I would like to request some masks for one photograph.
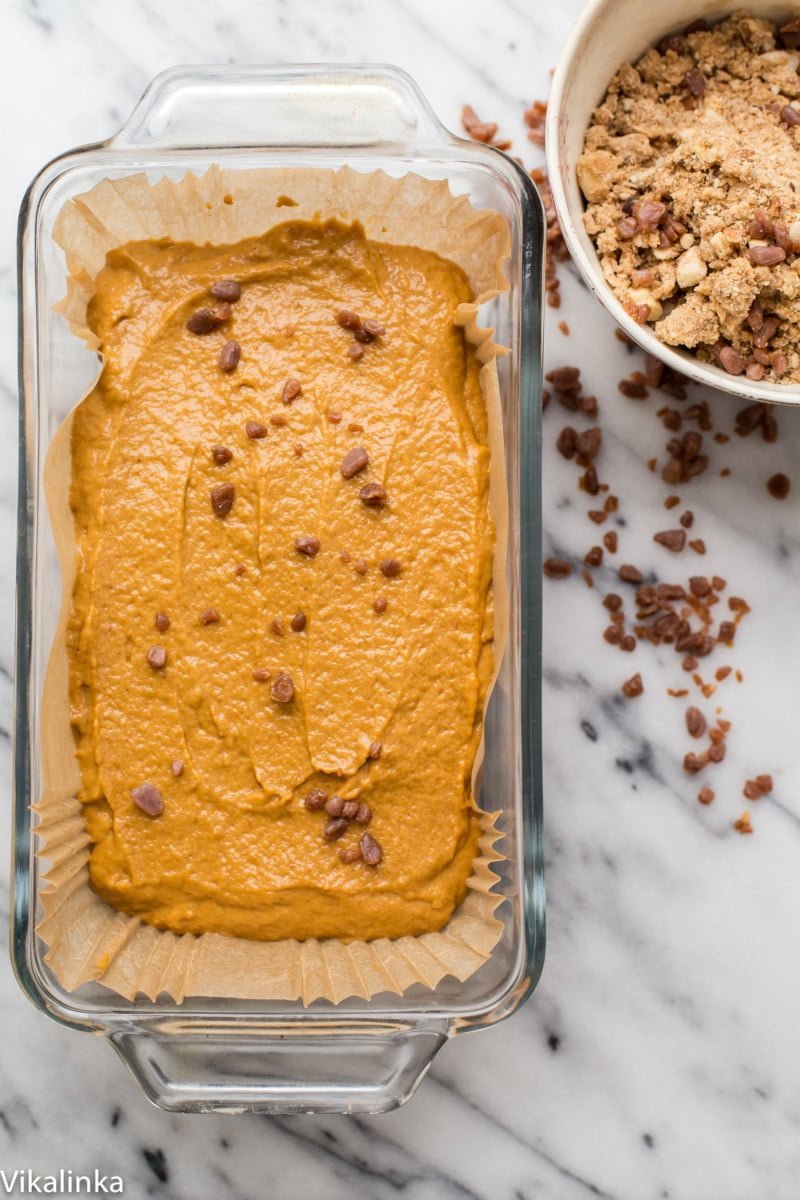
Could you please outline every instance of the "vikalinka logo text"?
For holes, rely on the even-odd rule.
[[[40,1174],[30,1169],[19,1169],[12,1171],[0,1168],[0,1187],[4,1195],[42,1195],[46,1194],[59,1196],[86,1195],[123,1194],[123,1181],[121,1176],[103,1174],[97,1168],[90,1174],[77,1173],[69,1169],[61,1169],[55,1174]]]

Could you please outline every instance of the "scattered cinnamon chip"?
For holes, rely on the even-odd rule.
[[[733,822],[733,826],[740,834],[753,834],[753,828],[750,819],[749,812],[745,811]]]
[[[369,866],[375,866],[379,865],[383,857],[383,852],[381,847],[377,840],[366,831],[361,836],[359,844],[360,844],[362,859]]]
[[[669,550],[676,553],[682,551],[684,547],[686,538],[686,532],[682,529],[676,530],[668,530],[655,533],[653,540],[662,545]]]
[[[641,583],[643,578],[642,573],[634,566],[630,564],[622,564],[618,570],[618,576],[621,581],[636,584]]]
[[[686,722],[687,730],[692,738],[698,738],[702,737],[706,730],[707,726],[706,720],[701,711],[692,705],[686,712]]]
[[[378,481],[373,481],[363,486],[359,491],[359,498],[366,507],[382,508],[388,504],[388,497],[385,488]]]
[[[219,355],[219,369],[225,373],[231,373],[236,370],[241,358],[241,348],[239,343],[234,338],[224,343]]]
[[[388,600],[382,596],[377,596],[373,602],[373,608],[376,613],[380,614],[386,611],[388,604]]]
[[[351,479],[366,467],[369,463],[369,455],[364,447],[355,447],[348,451],[341,463],[340,470],[342,477],[347,480]]]
[[[618,545],[618,537],[617,532],[612,530],[605,533],[603,537],[603,542],[606,549],[611,553],[616,553]]]
[[[543,573],[549,578],[556,579],[566,577],[572,573],[572,566],[568,561],[554,557],[550,557],[543,562]]]
[[[214,486],[210,491],[210,497],[212,509],[214,513],[217,517],[224,518],[230,513],[235,499],[235,489],[232,484],[226,482]]]
[[[465,131],[473,140],[492,145],[499,149],[506,150],[511,147],[511,141],[506,139],[497,140],[496,136],[498,127],[495,122],[484,122],[479,119],[473,108],[469,105],[463,105],[461,116],[462,125]]]
[[[712,803],[715,797],[715,792],[710,787],[704,786],[699,790],[697,800],[704,805],[708,805]]]
[[[303,803],[305,808],[311,811],[319,811],[324,807],[328,799],[328,793],[320,788],[314,788],[305,797]]]
[[[216,465],[224,465],[231,461],[233,457],[233,453],[229,448],[220,445],[212,448],[212,456],[213,460]]]
[[[241,286],[237,281],[230,279],[216,281],[210,288],[210,292],[215,298],[230,304],[237,302],[241,296]]]
[[[154,624],[156,628],[159,632],[164,632],[168,631],[171,625],[170,619],[166,613],[160,611],[156,613]]]
[[[201,308],[191,315],[186,322],[187,329],[194,334],[204,336],[216,330],[231,317],[230,304],[221,304],[214,310],[207,308]]]
[[[290,626],[293,632],[302,632],[306,627],[307,621],[306,614],[299,610],[291,619]]]
[[[396,559],[387,559],[380,562],[379,568],[384,577],[389,578],[398,578],[402,572],[402,564]]]
[[[279,672],[272,682],[270,692],[272,698],[276,703],[285,704],[289,703],[294,699],[295,691],[294,685],[291,676],[286,672]]]
[[[268,429],[263,423],[253,420],[248,420],[244,426],[244,430],[248,438],[252,440],[259,440],[265,438],[268,433]]]
[[[164,647],[157,645],[153,645],[148,650],[146,654],[146,660],[148,665],[154,670],[160,670],[164,668],[167,662],[167,652]]]
[[[302,386],[296,378],[288,378],[284,384],[281,393],[281,399],[285,404],[289,404],[302,395]]]
[[[766,486],[771,496],[777,500],[783,500],[788,496],[791,485],[790,480],[784,473],[776,473],[769,478]]]
[[[624,695],[628,698],[634,698],[640,696],[644,691],[644,685],[640,673],[636,673],[630,678],[624,682],[621,689]]]
[[[298,553],[305,557],[313,558],[317,555],[320,549],[320,544],[319,539],[311,535],[302,535],[295,539],[294,546]]]

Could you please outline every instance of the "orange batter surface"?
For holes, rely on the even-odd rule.
[[[214,932],[260,939],[331,937],[368,940],[438,930],[464,896],[480,833],[469,784],[492,664],[492,556],[486,411],[473,352],[454,322],[455,307],[472,296],[462,271],[428,251],[368,242],[359,225],[292,222],[230,247],[134,242],[110,253],[88,313],[106,363],[100,381],[74,417],[72,504],[81,559],[69,631],[71,704],[91,851],[91,885],[111,906],[173,932]],[[323,834],[335,817],[304,804],[314,788],[369,807],[336,838]],[[385,331],[357,342],[342,309]],[[225,279],[242,288],[228,311],[209,289]],[[342,477],[342,460],[360,447],[369,461],[353,478]],[[211,332],[192,332],[186,322],[207,307],[218,323]]]

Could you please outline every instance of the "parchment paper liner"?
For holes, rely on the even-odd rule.
[[[69,503],[71,414],[55,434],[47,457],[44,484],[62,576],[62,607],[45,679],[41,719],[43,794],[35,806],[37,850],[43,869],[40,898],[43,915],[36,930],[48,946],[46,960],[67,991],[94,980],[130,1000],[139,992],[152,999],[164,993],[179,1003],[187,996],[313,1002],[403,992],[416,983],[434,988],[447,974],[465,981],[488,959],[503,930],[495,911],[504,898],[491,890],[498,878],[491,865],[500,860],[497,814],[480,813],[482,833],[466,897],[442,931],[415,937],[347,943],[331,940],[261,942],[212,934],[183,936],[157,929],[111,908],[90,889],[88,878],[89,842],[78,797],[79,774],[69,720],[68,665],[65,634],[77,564],[77,552]],[[488,408],[491,458],[490,504],[497,532],[493,582],[495,617],[495,675],[501,661],[509,622],[506,584],[507,500],[499,390],[493,330],[478,328],[477,307],[508,287],[502,266],[511,249],[507,223],[496,212],[474,209],[466,197],[453,198],[447,183],[409,174],[397,180],[381,172],[272,169],[225,171],[213,165],[205,175],[150,183],[145,174],[103,182],[63,206],[53,235],[65,253],[68,271],[67,293],[59,307],[74,333],[94,349],[99,343],[86,326],[86,310],[108,250],[130,241],[164,237],[201,244],[225,244],[263,233],[286,220],[335,218],[360,221],[370,239],[432,250],[463,267],[477,300],[459,307],[457,318],[482,362],[480,377]],[[483,756],[482,743],[473,770],[473,796]]]

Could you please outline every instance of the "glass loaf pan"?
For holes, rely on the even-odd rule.
[[[297,66],[273,69],[213,67],[171,69],[154,80],[121,131],[107,142],[70,152],[47,165],[33,182],[21,207],[19,232],[21,402],[15,755],[13,961],[21,986],[35,1005],[64,1025],[106,1035],[153,1102],[171,1111],[378,1112],[409,1099],[446,1037],[492,1024],[512,1013],[532,991],[541,972],[544,950],[540,729],[541,643],[540,457],[541,317],[544,223],[538,196],[524,171],[495,149],[456,138],[441,126],[411,78],[391,67]],[[52,307],[65,293],[65,264],[51,231],[62,204],[100,181],[144,171],[153,179],[204,171],[214,162],[228,168],[280,166],[349,167],[448,180],[453,192],[504,215],[511,229],[510,290],[487,305],[483,318],[512,352],[498,361],[508,473],[510,637],[487,714],[480,801],[488,811],[500,810],[505,860],[499,867],[503,937],[486,964],[464,983],[446,977],[437,987],[331,1005],[187,999],[127,1002],[96,983],[68,994],[49,970],[36,928],[40,865],[33,855],[35,832],[29,805],[40,795],[40,710],[44,673],[60,604],[59,571],[42,490],[42,468],[53,433],[96,375],[97,359],[71,333]]]

